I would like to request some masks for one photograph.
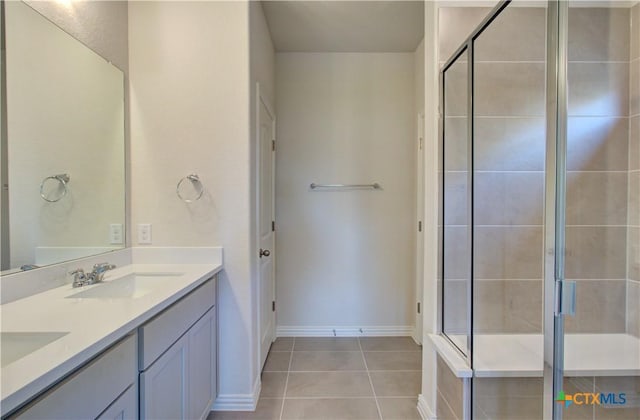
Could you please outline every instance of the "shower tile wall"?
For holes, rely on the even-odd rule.
[[[475,224],[474,251],[474,333],[540,333],[542,329],[542,290],[545,117],[545,8],[507,8],[476,41],[474,177],[475,183],[474,220]],[[440,10],[440,60],[445,61],[452,51],[484,17],[491,9],[479,8],[445,8]],[[466,172],[447,172],[446,209],[450,221],[457,220],[462,225],[465,219]],[[461,146],[460,150],[449,147],[446,170],[466,170],[466,153],[464,140],[466,119],[450,119],[445,123],[449,128],[446,141]],[[463,255],[466,226],[454,228],[447,225],[445,245],[447,253]],[[445,264],[445,274],[449,285],[456,269],[463,275],[464,267],[457,266],[449,268]],[[446,305],[460,306],[461,302],[444,301]],[[460,80],[460,86],[467,86]]]
[[[628,168],[629,172],[628,185],[628,218],[627,241],[627,332],[640,338],[640,4],[636,4],[631,10],[630,75],[630,103]]]
[[[622,407],[617,407],[604,404],[602,405],[572,405],[563,411],[563,419],[570,420],[638,420],[638,408],[637,404],[640,393],[640,377],[615,377],[599,376],[597,377],[577,377],[565,378],[563,386],[563,390],[568,394],[581,393],[625,393],[627,397],[627,405]]]
[[[473,378],[473,418],[479,420],[490,419],[527,420],[543,418],[543,404],[542,397],[543,383],[542,378]]]
[[[455,377],[442,358],[437,355],[437,418],[446,420],[453,419],[463,419],[464,391],[464,380],[460,378]]]
[[[626,327],[628,181],[629,114],[630,104],[629,74],[630,14],[629,8],[587,8],[571,7],[569,15],[569,110],[567,160],[566,260],[565,277],[577,281],[577,316],[564,318],[567,333],[625,333]]]
[[[475,165],[474,220],[475,224],[474,249],[474,334],[538,334],[542,332],[543,238],[545,141],[546,8],[510,7],[501,13],[476,40],[475,91]],[[480,419],[523,419],[542,418],[542,381],[538,378],[473,378],[473,417]]]

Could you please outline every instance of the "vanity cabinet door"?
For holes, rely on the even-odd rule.
[[[140,374],[140,418],[158,420],[162,419],[173,420],[186,418],[187,412],[186,395],[188,334],[185,334],[146,370]]]
[[[215,308],[211,308],[191,329],[188,334],[188,419],[206,419],[209,413],[216,394],[216,327]]]
[[[216,341],[215,280],[208,282],[140,328],[139,341],[140,361],[140,419],[206,419],[209,413],[216,394]],[[180,337],[173,344],[165,343],[174,336]]]
[[[99,420],[138,420],[138,401],[137,386],[132,385],[110,406],[96,419]]]

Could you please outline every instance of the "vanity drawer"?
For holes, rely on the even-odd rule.
[[[23,419],[80,419],[95,418],[108,407],[129,387],[136,382],[136,340],[135,335],[130,335],[101,354],[96,358],[45,393],[18,413],[10,418]]]
[[[146,369],[165,351],[175,342],[204,314],[215,304],[215,278],[207,280],[204,284],[139,328],[139,370],[142,371]]]

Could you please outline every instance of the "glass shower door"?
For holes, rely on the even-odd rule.
[[[473,40],[473,305],[473,341],[472,418],[477,419],[543,419],[543,360],[541,350],[543,330],[544,206],[545,191],[546,111],[545,105],[546,45],[546,10],[544,6],[522,6],[514,2],[509,4]]]
[[[564,418],[614,419],[640,419],[640,150],[638,146],[640,133],[640,5],[616,2],[599,2],[594,6],[585,6],[584,2],[560,2],[560,50],[567,50],[558,57],[566,62],[566,107],[558,109],[559,129],[558,215],[557,236],[563,239],[564,254],[557,256],[557,276],[567,282],[575,282],[575,307],[564,308],[570,314],[559,317],[555,346],[563,347],[562,377],[556,379],[555,409]],[[570,299],[564,302],[571,307]]]
[[[442,147],[443,152],[442,167],[442,219],[441,224],[443,245],[441,266],[442,274],[442,331],[451,342],[466,358],[470,359],[470,323],[468,310],[471,284],[470,239],[470,173],[468,99],[468,71],[469,65],[467,48],[463,48],[445,67],[442,73],[443,92]]]

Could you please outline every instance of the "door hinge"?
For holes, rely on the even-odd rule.
[[[576,310],[576,281],[556,280],[555,285],[555,309],[554,311],[556,316],[565,315],[575,316]]]
[[[423,146],[423,137],[419,137],[419,150],[422,150]]]
[[[420,314],[421,312],[421,303],[419,302],[417,302],[417,313]]]
[[[271,225],[272,232],[275,232],[275,221],[273,221],[272,220]]]
[[[418,231],[421,232],[422,232],[422,221],[419,221],[418,224]]]
[[[275,307],[276,309],[275,302],[276,301],[272,301],[272,311],[276,312],[275,311]]]
[[[275,141],[276,140],[272,140],[272,151],[275,151],[276,150]]]

